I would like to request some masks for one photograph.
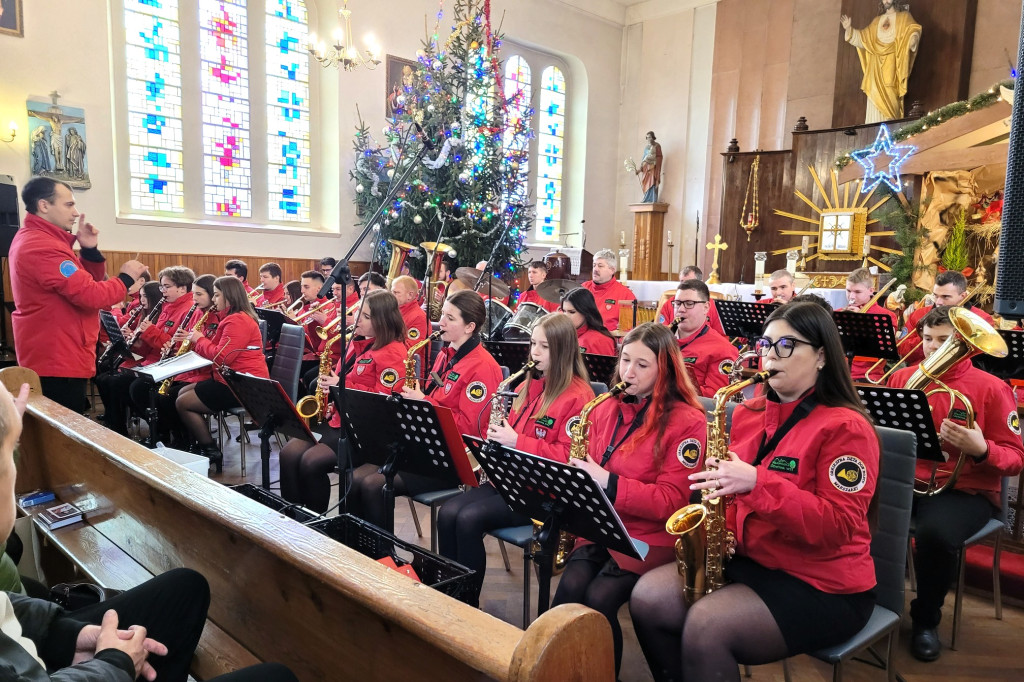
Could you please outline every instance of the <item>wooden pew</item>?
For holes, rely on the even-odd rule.
[[[614,679],[610,627],[601,615],[580,605],[564,605],[547,611],[524,631],[415,582],[366,557],[178,465],[40,396],[36,375],[19,367],[0,370],[0,379],[13,392],[25,380],[34,386],[21,439],[17,491],[52,488],[63,501],[95,500],[100,506],[85,523],[154,575],[181,565],[200,571],[211,582],[212,600],[209,617],[213,624],[199,648],[215,655],[217,637],[233,640],[262,660],[286,663],[303,680],[418,679],[422,680],[607,681]]]

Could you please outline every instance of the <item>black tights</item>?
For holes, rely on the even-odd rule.
[[[484,484],[477,488],[471,488],[463,493],[446,501],[439,509],[437,517],[438,548],[441,555],[454,560],[475,572],[471,589],[465,600],[469,605],[478,606],[486,568],[486,554],[483,537],[486,532],[500,528],[526,525],[530,523],[528,518],[512,511],[491,484]]]
[[[587,545],[574,551],[561,577],[552,602],[552,606],[568,603],[580,603],[594,609],[605,616],[611,627],[613,638],[616,677],[621,664],[623,642],[618,617],[619,608],[630,599],[630,595],[639,578],[637,574],[622,570],[611,563],[611,570],[604,570],[609,564],[610,556],[606,549],[593,545]]]
[[[337,463],[337,455],[333,448],[323,443],[315,444],[299,439],[292,439],[280,451],[281,496],[290,502],[303,505],[316,512],[321,513],[328,511],[330,497],[330,482],[329,475],[334,469]]]
[[[630,612],[638,639],[656,682],[740,680],[739,664],[757,665],[783,659],[789,654],[783,635],[766,605],[749,587],[739,584],[730,584],[702,598],[688,610],[683,600],[683,582],[674,563],[655,569],[641,577],[630,598]]]

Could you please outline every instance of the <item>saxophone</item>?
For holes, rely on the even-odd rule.
[[[571,442],[569,454],[569,459],[586,459],[588,452],[589,433],[591,424],[589,414],[599,405],[607,400],[620,394],[628,388],[629,384],[623,381],[616,384],[607,392],[596,397],[587,403],[580,412],[577,423],[571,427]],[[560,531],[554,559],[554,573],[559,573],[564,569],[576,540],[575,536],[565,531]],[[540,525],[535,520],[534,525]]]
[[[329,386],[321,386],[318,382],[317,390],[311,395],[302,397],[295,406],[298,414],[308,422],[315,417],[318,424],[331,418],[330,408],[332,404],[329,400]],[[327,340],[319,357],[318,376],[328,376],[331,372],[330,349],[332,345],[340,340],[341,335],[339,334]]]
[[[724,555],[732,541],[731,533],[725,529],[727,502],[725,498],[707,500],[708,490],[702,490],[702,503],[690,504],[676,511],[666,522],[666,532],[676,536],[675,551],[678,570],[684,581],[684,601],[690,606],[701,597],[723,586],[723,563]],[[726,407],[733,396],[752,384],[764,383],[772,374],[766,370],[757,373],[750,378],[721,388],[714,394],[714,408],[707,427],[707,445],[705,457],[705,471],[715,469],[708,464],[713,457],[724,459],[728,458],[728,435],[726,431]]]
[[[215,306],[211,305],[200,317],[192,329],[192,332],[200,331],[203,327],[210,314],[215,310]],[[173,377],[163,380],[158,390],[158,395],[166,396],[173,381]],[[186,338],[181,344],[175,356],[175,357],[183,355],[191,349],[192,343],[190,338]],[[187,316],[191,315],[193,311],[190,311]]]
[[[510,411],[512,398],[516,397],[516,393],[509,390],[511,385],[518,380],[527,372],[531,370],[537,365],[532,359],[527,361],[519,371],[500,382],[492,398],[491,408],[489,420],[489,427],[495,427],[500,426],[502,422],[506,419]]]
[[[404,384],[406,388],[415,389],[417,384],[417,376],[415,364],[415,354],[424,346],[432,341],[439,340],[443,332],[439,331],[435,331],[424,339],[416,343],[409,348],[405,362],[405,370],[406,374]]]

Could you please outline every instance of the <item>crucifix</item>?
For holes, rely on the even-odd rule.
[[[714,251],[712,269],[710,276],[707,282],[709,284],[720,284],[718,273],[718,268],[719,252],[728,248],[728,244],[722,241],[720,234],[716,234],[713,243],[707,243],[706,248]]]

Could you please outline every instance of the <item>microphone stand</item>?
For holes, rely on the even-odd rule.
[[[508,233],[517,212],[521,209],[521,205],[516,205],[511,216],[508,219],[501,235],[496,241],[483,271],[478,277],[477,281],[474,286],[474,291],[479,292],[480,285],[482,284],[484,277],[488,277],[487,281],[488,293],[488,299],[493,299],[493,276],[489,277],[487,274],[493,270],[493,263],[496,257],[498,249],[503,242]],[[490,328],[490,320],[488,319],[488,328]],[[488,309],[488,317],[491,315]]]

